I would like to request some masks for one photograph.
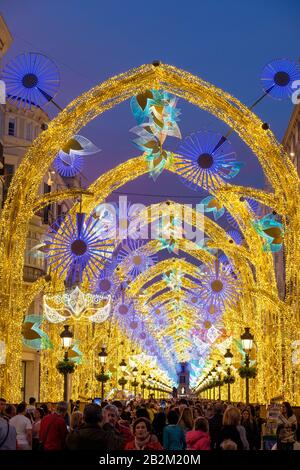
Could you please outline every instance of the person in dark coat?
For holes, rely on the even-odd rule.
[[[153,426],[154,432],[158,439],[161,445],[163,445],[163,431],[166,426],[166,416],[165,412],[161,412],[161,411],[155,415],[152,425],[153,423]]]
[[[67,436],[66,445],[69,450],[96,450],[100,451],[119,450],[123,448],[123,438],[115,432],[114,428],[108,423],[106,423],[100,428],[101,414],[101,408],[95,404],[90,404],[85,406],[84,413],[84,422],[78,430],[71,433]]]
[[[211,449],[215,449],[216,448],[219,437],[220,432],[223,425],[223,405],[221,404],[215,404],[214,407],[214,415],[208,420],[209,424],[209,431],[211,442]]]
[[[248,409],[244,409],[242,413],[241,425],[245,428],[246,432],[246,436],[249,443],[249,449],[253,451],[256,447],[257,437],[257,430],[255,421],[253,420],[249,410]]]

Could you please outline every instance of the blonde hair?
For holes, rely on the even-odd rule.
[[[220,447],[224,450],[237,450],[237,444],[233,441],[230,439],[225,439],[220,445]]]
[[[181,413],[178,422],[178,424],[183,427],[184,425],[187,429],[188,428],[192,429],[194,424],[193,416],[192,412],[190,408],[184,408]]]
[[[223,426],[232,425],[232,426],[236,426],[240,425],[241,419],[241,413],[239,409],[235,407],[230,407],[225,410],[223,417]]]
[[[83,421],[83,413],[79,411],[76,411],[72,413],[70,422],[70,426],[71,430],[78,429],[82,423]]]

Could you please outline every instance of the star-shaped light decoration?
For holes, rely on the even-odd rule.
[[[164,273],[162,277],[166,284],[168,288],[169,288],[173,291],[180,291],[182,286],[182,282],[184,275],[184,274],[180,268],[174,268],[174,269],[168,272],[169,273]]]
[[[217,329],[212,325],[207,332],[207,339],[212,343],[214,343],[216,340],[221,334],[219,330]]]
[[[43,317],[36,315],[27,315],[24,319],[22,326],[22,334],[23,344],[33,349],[38,350],[53,349],[53,345],[49,337],[40,327],[43,321]]]
[[[259,220],[253,222],[253,225],[258,234],[263,237],[266,241],[263,248],[264,251],[278,252],[282,249],[284,231],[283,229],[283,225],[275,219],[275,215],[271,213],[265,216]]]

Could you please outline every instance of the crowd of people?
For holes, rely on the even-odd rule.
[[[16,406],[6,403],[5,399],[0,399],[0,450],[57,450],[96,450],[100,451],[121,450],[168,450],[172,451],[185,450],[262,450],[262,428],[264,420],[260,415],[260,407],[251,405],[246,406],[241,403],[234,405],[216,401],[179,399],[157,400],[153,398],[146,400],[139,398],[125,402],[117,400],[111,402],[103,401],[101,405],[94,403],[86,404],[81,412],[80,401],[73,403],[60,402],[52,406],[45,404],[37,406],[35,398],[31,397],[28,404],[22,402]],[[272,449],[283,450],[300,449],[299,428],[296,417],[289,403],[284,401],[278,418],[277,441]]]

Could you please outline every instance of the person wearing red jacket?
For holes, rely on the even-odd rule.
[[[194,427],[192,431],[187,432],[186,437],[187,450],[211,450],[209,431],[208,421],[205,417],[200,417],[195,420]]]
[[[42,420],[40,425],[39,440],[43,445],[43,449],[47,451],[49,450],[53,450],[57,451],[65,449],[65,445],[67,433],[67,427],[64,419],[66,415],[67,411],[67,402],[58,402],[56,412],[44,416]]]
[[[134,439],[130,442],[125,445],[125,450],[163,450],[163,448],[154,434],[151,434],[151,422],[147,418],[141,417],[134,421],[133,425],[133,429]]]

